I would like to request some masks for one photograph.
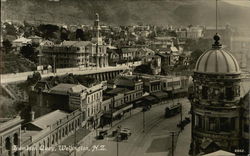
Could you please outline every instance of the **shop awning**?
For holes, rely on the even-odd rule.
[[[160,100],[168,97],[168,93],[164,92],[163,92],[159,91],[161,92],[157,92],[150,94]]]

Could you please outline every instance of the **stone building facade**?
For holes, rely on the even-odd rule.
[[[201,55],[196,64],[193,77],[194,92],[192,98],[190,98],[191,103],[192,125],[192,140],[191,147],[193,156],[202,153],[208,153],[220,149],[233,152],[237,149],[239,149],[242,141],[242,118],[241,114],[242,108],[242,104],[240,101],[244,93],[241,89],[241,72],[238,64],[235,58],[227,51],[223,49],[221,44],[219,43],[220,37],[216,34],[214,37],[215,42],[212,47],[212,49],[205,52]]]
[[[1,118],[0,121],[0,155],[5,156],[20,156],[20,151],[18,150],[14,150],[16,149],[12,147],[14,146],[17,148],[21,147],[21,123],[23,120],[18,116],[12,119],[8,118]]]

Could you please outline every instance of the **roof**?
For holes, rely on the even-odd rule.
[[[14,42],[19,42],[26,43],[31,42],[31,39],[27,39],[27,38],[26,38],[23,37],[19,38],[13,41]]]
[[[30,36],[29,39],[40,39],[43,38],[36,35],[32,36]]]
[[[47,125],[51,125],[57,122],[58,120],[63,118],[67,116],[69,114],[60,110],[55,110],[57,111],[54,111],[38,118],[31,122],[30,123],[42,129],[46,129],[47,127]]]
[[[125,93],[131,91],[130,89],[117,87],[118,88],[115,88],[107,92],[107,94],[112,94]]]
[[[161,91],[157,92],[151,93],[152,96],[154,96],[159,99],[167,98],[168,96],[169,95],[165,92],[162,92]]]
[[[218,150],[218,151],[203,155],[204,156],[236,156],[234,155],[236,154],[232,153],[226,151],[220,150]]]
[[[59,94],[63,95],[67,95],[69,93],[67,92],[71,92],[78,93],[83,91],[81,90],[85,90],[88,88],[84,86],[79,84],[68,84],[62,83],[60,84],[59,84],[56,86],[50,89],[49,93]]]
[[[163,37],[155,37],[156,40],[171,40],[175,38],[176,37],[169,36],[165,36]]]
[[[138,48],[130,47],[125,47],[127,48],[123,48],[121,49],[122,53],[128,53],[135,52],[139,49]]]
[[[216,35],[214,36],[215,42],[213,45],[212,49],[209,50],[203,53],[199,58],[196,63],[195,70],[195,72],[207,73],[222,74],[231,74],[240,73],[240,69],[237,61],[231,53],[223,49],[222,48],[219,42],[220,38],[218,35]]]
[[[169,57],[170,55],[171,54],[166,54],[158,53],[155,55],[159,55],[161,57]]]
[[[174,47],[170,47],[170,50],[173,52],[178,52],[178,49],[177,48],[173,46]]]
[[[82,46],[86,46],[90,44],[92,44],[92,42],[88,41],[64,41],[60,44],[63,46],[77,46],[81,47]]]

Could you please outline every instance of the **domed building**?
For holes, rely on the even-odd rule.
[[[247,94],[242,92],[241,91],[241,72],[238,63],[231,53],[223,49],[219,41],[220,37],[217,33],[214,37],[215,41],[211,49],[203,53],[198,59],[194,70],[193,79],[193,91],[192,98],[190,98],[191,103],[192,123],[192,134],[191,153],[194,155],[212,152],[220,149],[233,152],[238,149],[242,149],[241,145],[242,144],[242,125],[243,127],[242,118],[242,108],[241,104],[242,94]]]

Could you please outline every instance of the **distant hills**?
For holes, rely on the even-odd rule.
[[[96,12],[100,13],[101,22],[105,24],[118,25],[144,24],[167,25],[181,25],[186,26],[190,24],[195,25],[202,25],[215,26],[215,0],[6,0],[6,2],[1,1],[1,12],[2,20],[11,20],[24,21],[22,20],[47,23],[84,24],[92,24]],[[222,25],[229,24],[240,27],[247,27],[250,23],[250,8],[219,1],[219,23]]]

